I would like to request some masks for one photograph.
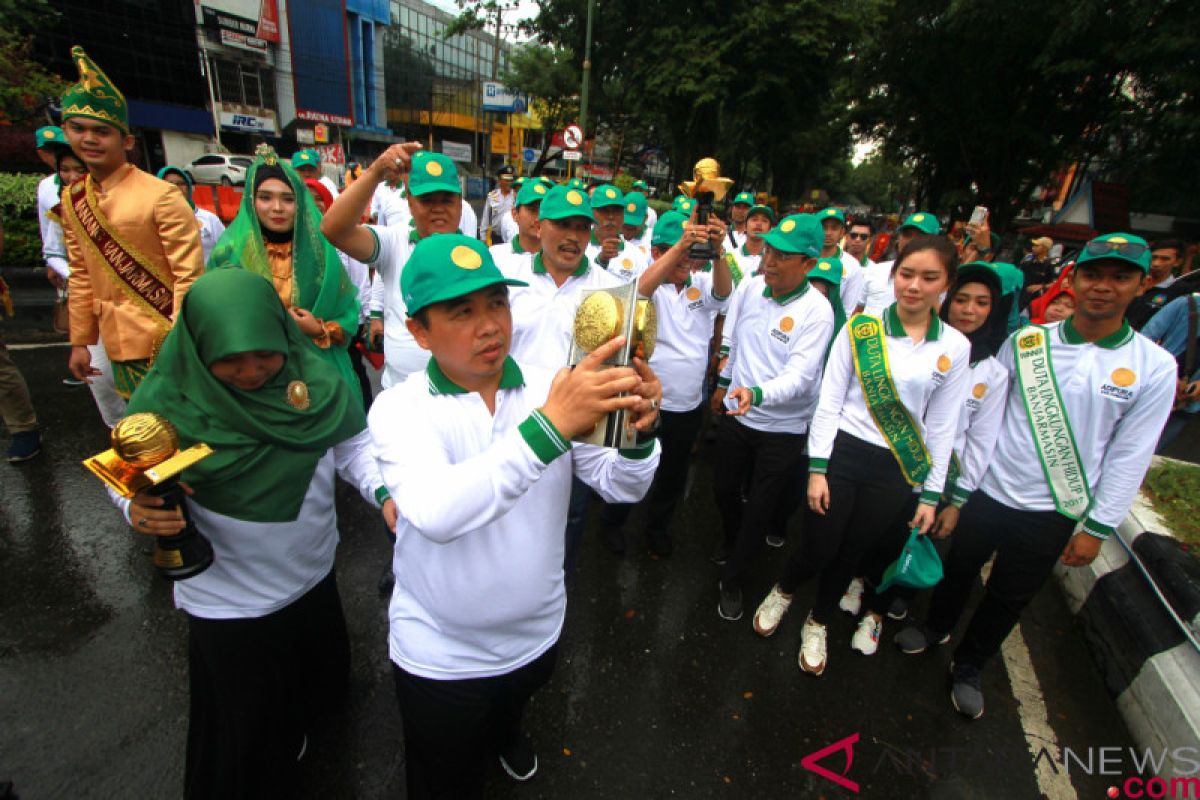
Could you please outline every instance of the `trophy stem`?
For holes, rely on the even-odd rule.
[[[707,225],[713,209],[714,192],[697,192],[695,198],[697,202],[696,225]],[[703,261],[712,261],[717,257],[717,253],[708,240],[690,245],[688,258]]]
[[[164,500],[164,505],[160,507],[167,511],[178,507],[185,518],[186,528],[176,535],[156,537],[153,560],[162,575],[172,581],[184,580],[201,573],[213,563],[214,555],[211,543],[198,531],[188,515],[184,501],[185,493],[177,478],[171,478],[145,491]]]

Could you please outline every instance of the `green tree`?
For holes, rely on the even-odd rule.
[[[65,88],[66,82],[56,75],[48,72],[32,58],[32,35],[38,26],[52,24],[57,15],[45,0],[0,0],[0,74],[5,77],[0,83],[0,124],[23,127],[46,124],[45,104],[46,98],[57,98]]]
[[[568,48],[555,48],[531,42],[512,50],[509,66],[501,78],[508,87],[528,94],[541,123],[544,143],[538,159],[532,169],[532,174],[537,174],[548,160],[559,157],[561,151],[551,154],[551,139],[554,133],[575,121],[579,112],[578,92],[580,76],[575,67],[575,56]]]

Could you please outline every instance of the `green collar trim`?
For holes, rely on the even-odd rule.
[[[894,303],[888,307],[883,316],[885,335],[900,338],[908,336],[898,315],[897,304]],[[941,337],[943,323],[931,309],[930,314],[930,321],[925,336],[926,341],[935,342]]]
[[[590,232],[590,243],[598,246],[601,244],[597,238],[594,229]]]
[[[547,274],[547,270],[542,259],[542,252],[540,251],[534,256],[532,270],[534,274]],[[587,274],[590,264],[586,254],[581,260],[579,267],[572,273],[570,277],[581,277]]]
[[[773,297],[772,288],[768,286],[764,288],[763,297],[774,299],[780,305],[786,305],[804,295],[809,290],[809,283],[806,277],[795,289],[788,293],[778,297]]]
[[[512,243],[512,251],[516,254],[522,254],[526,252],[521,246],[519,240],[519,235],[513,238]]]
[[[1134,332],[1128,321],[1123,320],[1122,325],[1117,331],[1092,343],[1099,347],[1106,349],[1116,349],[1126,344],[1133,339]],[[1073,324],[1073,316],[1066,320],[1058,327],[1062,341],[1069,344],[1084,344],[1088,342],[1077,330]]]
[[[447,394],[451,395],[468,394],[468,390],[459,386],[446,376],[434,358],[430,358],[427,367],[427,373],[428,387],[431,395]],[[523,374],[515,361],[509,355],[505,360],[499,386],[500,389],[509,389],[524,386]]]

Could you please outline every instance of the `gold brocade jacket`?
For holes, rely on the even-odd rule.
[[[204,265],[200,235],[195,214],[179,189],[127,163],[95,187],[99,209],[108,222],[112,233],[155,264],[171,283],[173,292],[173,319],[177,316],[183,298],[191,283],[203,273]],[[156,318],[125,293],[92,246],[79,240],[79,233],[68,223],[63,227],[71,272],[69,282],[70,340],[72,345],[92,345],[102,338],[109,357],[116,362],[149,358],[161,330]],[[64,189],[63,204],[70,202]]]

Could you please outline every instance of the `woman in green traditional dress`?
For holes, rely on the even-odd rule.
[[[321,356],[282,305],[269,281],[247,271],[226,269],[205,274],[189,289],[178,318],[149,373],[130,400],[128,411],[161,413],[177,428],[181,448],[206,443],[215,451],[181,475],[191,492],[186,501],[186,516],[213,545],[214,561],[206,570],[174,584],[175,604],[187,614],[190,702],[184,796],[194,798],[256,798],[292,795],[298,761],[320,714],[341,699],[350,665],[347,635],[333,567],[338,535],[334,498],[335,475],[342,475],[393,524],[396,506],[387,497],[371,451],[363,410],[355,389]],[[142,494],[119,503],[137,533],[171,536],[185,527],[180,509],[163,510],[160,499]]]
[[[919,236],[904,248],[892,268],[896,301],[879,317],[861,314],[849,318],[828,355],[817,408],[809,433],[810,470],[802,543],[791,556],[780,579],[757,609],[753,626],[760,635],[773,635],[799,586],[815,577],[820,578],[814,607],[804,625],[798,661],[801,670],[819,676],[826,667],[826,626],[837,613],[838,602],[862,555],[885,539],[898,540],[895,551],[898,555],[911,528],[929,531],[945,480],[960,410],[968,384],[970,342],[938,317],[940,295],[954,283],[958,253],[945,237]],[[875,616],[866,615],[851,645],[865,653],[874,652],[881,627]],[[916,513],[906,522],[916,491],[920,491]],[[863,603],[870,609],[874,597],[868,594]]]
[[[321,216],[303,180],[273,150],[263,145],[248,172],[240,211],[219,241],[207,263],[208,270],[235,266],[254,272],[271,281],[283,303],[306,337],[352,386],[359,386],[345,347],[358,328],[359,314],[357,288],[348,276],[335,249],[320,232]]]

